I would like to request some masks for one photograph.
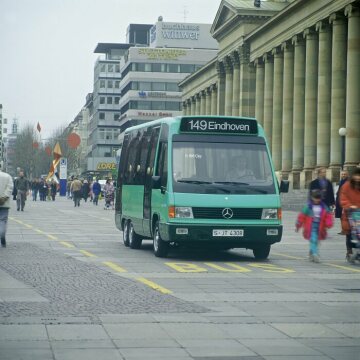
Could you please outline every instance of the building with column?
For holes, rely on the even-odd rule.
[[[252,0],[222,0],[211,30],[212,35],[219,43],[220,50],[217,57],[179,84],[183,91],[183,114],[188,115],[204,114],[246,116],[256,117],[266,132],[276,171],[284,178],[289,178],[294,189],[305,187],[314,178],[319,167],[326,167],[331,181],[338,181],[340,169],[344,167],[350,169],[356,166],[360,160],[360,0],[328,0],[260,1],[257,7]],[[200,100],[207,95],[205,102],[211,104],[202,108]],[[341,137],[338,130],[342,128],[345,135]]]

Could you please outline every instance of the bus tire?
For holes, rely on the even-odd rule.
[[[256,260],[266,260],[268,257],[270,253],[271,245],[263,245],[260,247],[254,248],[253,251],[254,256]]]
[[[124,224],[123,235],[123,242],[125,247],[129,247],[129,222],[127,221],[126,220]]]
[[[162,240],[161,237],[159,229],[159,221],[157,221],[155,225],[154,232],[153,245],[154,253],[156,257],[166,257],[169,249],[168,243]]]
[[[139,249],[141,246],[142,242],[142,238],[137,234],[135,232],[132,222],[130,222],[129,225],[129,247],[132,249]]]

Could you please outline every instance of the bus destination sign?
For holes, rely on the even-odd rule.
[[[222,117],[217,118],[215,117],[199,117],[193,118],[189,117],[185,117],[181,119],[180,130],[182,132],[205,133],[218,133],[236,135],[258,135],[257,121],[254,119],[230,118]]]

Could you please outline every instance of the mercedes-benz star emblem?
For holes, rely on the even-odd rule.
[[[224,208],[222,211],[222,216],[227,219],[231,219],[233,216],[233,210],[229,208]]]

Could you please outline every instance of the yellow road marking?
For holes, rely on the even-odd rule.
[[[86,256],[91,257],[97,257],[97,256],[85,250],[79,250],[80,252]]]
[[[247,265],[249,266],[261,269],[266,272],[281,273],[292,273],[296,271],[294,270],[282,267],[277,266],[272,264],[252,263]]]
[[[360,269],[356,269],[352,267],[348,266],[342,266],[330,263],[322,263],[325,265],[330,266],[344,270],[355,272],[360,272]]]
[[[34,227],[32,225],[26,224],[24,222],[24,226],[26,226],[26,227],[31,229]]]
[[[195,264],[182,262],[166,262],[165,264],[178,272],[183,273],[193,273],[208,272],[208,270]]]
[[[136,280],[150,287],[151,288],[164,294],[172,294],[172,291],[169,290],[153,282],[142,277],[138,278]]]
[[[303,257],[299,257],[285,254],[281,253],[272,252],[273,255],[276,255],[284,257],[291,259],[301,260],[305,260],[307,258]]]
[[[62,241],[58,242],[66,247],[71,248],[75,248],[75,246],[74,245],[64,241]]]
[[[58,240],[58,238],[52,235],[48,234],[47,233],[47,237],[53,240]]]
[[[251,270],[233,263],[227,263],[225,264],[229,267],[226,268],[217,264],[209,263],[205,262],[204,264],[217,270],[225,272],[251,272]]]
[[[127,270],[126,270],[120,266],[112,262],[108,262],[110,261],[107,262],[103,262],[103,264],[118,272],[125,273],[123,272],[127,272]]]
[[[41,234],[46,235],[46,233],[39,229],[34,228],[36,229],[33,230]]]

